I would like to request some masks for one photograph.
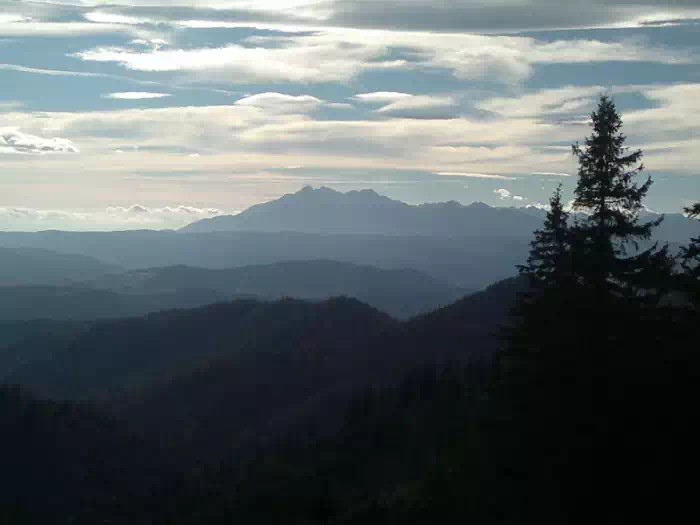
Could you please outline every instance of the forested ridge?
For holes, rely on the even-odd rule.
[[[340,298],[319,302],[242,300],[191,310],[174,310],[140,318],[61,324],[13,325],[0,350],[4,386],[0,388],[1,523],[164,525],[233,523],[326,524],[578,523],[679,522],[694,505],[692,460],[698,448],[694,424],[700,367],[700,238],[689,239],[677,256],[666,246],[649,242],[659,221],[645,222],[644,201],[654,182],[643,175],[642,152],[627,149],[620,116],[612,100],[602,97],[585,142],[572,148],[579,162],[578,184],[570,207],[560,189],[552,197],[544,225],[533,234],[529,258],[519,266],[521,277],[505,281],[430,314],[400,322],[356,300]],[[700,203],[684,211],[700,220]]]

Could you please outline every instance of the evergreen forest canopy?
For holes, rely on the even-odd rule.
[[[121,320],[10,323],[2,325],[0,409],[2,489],[0,493],[0,524],[215,524],[219,523],[344,524],[484,523],[490,524],[675,522],[693,511],[692,458],[698,445],[693,422],[698,394],[700,318],[700,237],[687,239],[678,255],[652,238],[662,219],[649,220],[642,211],[653,181],[643,173],[642,152],[627,149],[621,119],[612,100],[604,96],[592,117],[591,135],[572,149],[579,162],[578,182],[570,210],[560,188],[552,197],[544,225],[533,233],[529,256],[519,267],[520,275],[434,312],[400,322],[354,299],[334,299],[322,302],[246,300]],[[699,203],[684,210],[690,218],[700,219]]]

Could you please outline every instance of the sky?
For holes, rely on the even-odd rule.
[[[643,149],[646,169],[655,181],[646,204],[655,212],[676,212],[700,198],[700,2],[696,0],[381,0],[48,0],[44,1],[0,0],[0,230],[176,228],[204,217],[233,213],[308,185],[345,191],[368,188],[406,202],[479,201],[498,206],[537,206],[545,204],[558,183],[572,193],[577,167],[570,146],[590,133],[587,122],[601,94],[612,95],[623,117],[630,147]]]

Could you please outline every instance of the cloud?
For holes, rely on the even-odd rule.
[[[492,174],[477,173],[463,172],[438,172],[435,174],[442,176],[450,176],[463,177],[484,179],[505,180],[515,180],[515,177],[511,177],[507,176]]]
[[[103,33],[112,33],[133,32],[125,26],[116,24],[99,24],[80,22],[38,22],[32,21],[2,22],[0,19],[0,36],[46,36],[50,37],[71,36],[81,36],[98,34]]]
[[[457,115],[458,105],[454,98],[450,96],[431,96],[421,95],[401,99],[380,108],[375,112],[396,117],[430,119],[453,118]]]
[[[232,83],[293,82],[302,83],[347,82],[368,71],[387,69],[444,70],[463,80],[487,79],[508,84],[519,83],[530,77],[535,65],[618,61],[686,64],[698,62],[698,57],[689,52],[679,52],[634,41],[612,42],[578,39],[549,42],[528,37],[457,34],[439,34],[368,30],[324,28],[310,32],[287,34],[280,36],[256,36],[247,38],[243,44],[231,44],[221,47],[135,50],[123,47],[99,47],[73,55],[85,61],[116,63],[131,70],[157,72],[186,72],[194,80],[208,79]],[[397,95],[379,92],[363,101],[381,101],[379,97]]]
[[[15,64],[0,63],[0,70],[5,70],[46,75],[53,76],[63,76],[86,77],[103,77],[108,76],[100,74],[87,72],[69,71],[27,67]]]
[[[402,62],[377,59],[387,52],[379,46],[369,44],[348,46],[341,41],[312,41],[299,37],[286,39],[271,47],[247,47],[236,44],[215,48],[181,49],[158,49],[137,51],[116,47],[95,49],[78,53],[74,56],[86,61],[103,62],[115,62],[131,70],[157,72],[182,71],[191,73],[194,79],[200,78],[221,80],[234,84],[265,82],[275,83],[282,82],[310,83],[343,82],[350,80],[361,72],[402,66]]]
[[[260,0],[256,1],[236,0],[211,2],[192,0],[167,1],[163,0],[121,0],[117,2],[88,1],[76,2],[84,7],[85,17],[96,22],[141,25],[146,21],[153,23],[175,23],[196,22],[222,26],[282,23],[306,26],[350,27],[412,31],[448,32],[514,32],[518,31],[600,27],[639,27],[645,24],[660,24],[697,17],[699,9],[695,0],[671,0],[662,3],[658,0],[592,0],[586,4],[577,3],[560,10],[561,2],[554,0],[515,0],[495,2],[487,0],[329,0],[321,2],[314,0]]]
[[[505,189],[498,189],[493,192],[499,195],[501,200],[510,199],[512,196],[511,192]]]
[[[199,219],[217,216],[223,213],[217,208],[201,208],[187,205],[156,207],[149,207],[138,204],[128,206],[114,206],[101,210],[83,211],[61,210],[49,210],[21,207],[0,207],[0,228],[7,231],[38,231],[50,228],[69,230],[123,229],[149,228],[154,229],[176,229]]]
[[[19,14],[5,13],[7,14],[0,13],[0,24],[7,24],[11,23],[24,22],[29,19],[23,15]]]
[[[193,206],[183,205],[174,207],[168,206],[157,208],[150,208],[139,204],[135,204],[128,207],[110,207],[106,208],[105,213],[115,215],[152,215],[156,216],[163,215],[171,215],[198,216],[213,216],[221,214],[220,210],[213,208],[198,208]]]
[[[506,118],[522,118],[569,115],[573,113],[578,114],[588,114],[596,105],[598,96],[607,92],[605,88],[598,86],[565,86],[559,88],[542,90],[515,97],[493,97],[478,103],[477,107],[482,110],[494,113]]]
[[[157,20],[140,17],[124,15],[117,13],[102,11],[95,11],[84,14],[84,18],[89,21],[101,24],[135,25],[158,24]]]
[[[415,95],[397,92],[374,92],[354,95],[353,99],[364,103],[382,105],[375,112],[392,116],[406,118],[449,118],[454,116],[454,109],[457,104],[455,100],[450,96]]]
[[[487,0],[453,0],[449,1],[407,0],[336,0],[333,4],[333,15],[328,23],[356,27],[453,32],[491,32],[599,27],[636,27],[644,20],[662,20],[671,16],[686,18],[699,12],[697,3],[692,0],[673,0],[663,3],[656,0],[595,0],[585,3],[567,4],[565,9],[561,9],[561,2],[557,0],[530,0],[495,2]]]
[[[295,113],[299,114],[311,112],[319,108],[324,105],[324,101],[309,95],[294,96],[273,92],[267,92],[245,97],[235,102],[235,105],[257,108],[263,111],[271,113]]]
[[[291,0],[219,0],[212,2],[193,0],[120,0],[113,2],[99,0],[85,1],[77,0],[22,3],[12,0],[0,0],[0,6],[8,5],[7,24],[25,25],[33,22],[20,17],[32,16],[32,20],[41,20],[45,25],[59,19],[62,9],[80,17],[91,25],[127,28],[159,28],[164,24],[182,27],[253,27],[268,29],[284,25],[289,30],[312,30],[322,28],[348,28],[386,30],[401,32],[422,31],[433,33],[513,33],[528,31],[605,27],[612,28],[631,28],[677,24],[700,17],[700,9],[694,0],[669,0],[663,3],[658,0],[592,0],[586,3],[569,3],[563,10],[559,0],[422,0]]]
[[[170,94],[165,93],[145,92],[116,92],[103,95],[103,98],[111,99],[124,100],[158,99],[173,96]]]
[[[374,92],[370,93],[357,94],[353,98],[361,102],[374,103],[385,103],[390,104],[404,99],[414,97],[410,94],[397,92]]]
[[[271,92],[250,95],[233,104],[214,106],[195,106],[83,112],[3,112],[3,124],[36,137],[60,137],[80,145],[82,154],[74,159],[60,158],[61,167],[67,174],[80,172],[126,174],[169,173],[230,174],[232,168],[258,170],[297,165],[329,169],[396,169],[487,178],[535,176],[526,174],[541,173],[566,174],[575,172],[575,160],[571,154],[570,144],[581,140],[590,132],[583,119],[572,119],[555,112],[551,115],[511,117],[525,96],[538,96],[544,101],[538,105],[549,109],[554,104],[565,104],[570,98],[549,90],[513,96],[510,103],[504,97],[491,97],[499,103],[483,99],[484,106],[506,108],[488,117],[466,113],[448,121],[432,118],[418,120],[392,115],[388,118],[333,119],[326,115],[314,115],[312,109],[323,101],[309,95],[287,95]],[[700,111],[698,86],[689,84],[637,88],[635,99],[648,98],[650,108],[623,112],[630,146],[644,149],[648,167],[655,171],[669,170],[692,174],[699,161]],[[57,169],[57,158],[44,167],[40,158],[32,159],[22,158],[25,170],[34,173]],[[576,99],[590,88],[572,86],[570,96]],[[128,152],[122,155],[113,155],[116,148]],[[109,155],[109,162],[104,162],[100,155]],[[131,152],[132,146],[140,146],[139,152]],[[187,157],[196,151],[201,157]],[[13,162],[9,155],[3,163]]]
[[[6,128],[0,128],[0,153],[36,154],[57,153],[79,153],[78,148],[69,140],[58,138],[45,138],[21,132],[18,128]]]
[[[494,190],[494,194],[495,193],[499,195],[500,200],[507,200],[522,201],[526,200],[524,197],[517,195],[512,194],[511,192],[505,189],[501,188]]]

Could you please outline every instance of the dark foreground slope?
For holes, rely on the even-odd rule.
[[[354,300],[339,298],[315,304],[289,299],[277,302],[243,300],[213,305],[194,310],[176,310],[153,314],[140,318],[99,321],[85,324],[72,338],[56,338],[50,333],[43,337],[32,337],[4,350],[7,355],[42,355],[37,359],[27,363],[5,380],[29,386],[44,396],[67,399],[112,399],[143,389],[166,383],[174,377],[213,362],[228,361],[237,366],[245,362],[256,381],[267,381],[274,387],[275,377],[264,368],[278,366],[277,361],[295,357],[322,360],[319,364],[351,373],[350,364],[364,356],[369,341],[380,332],[394,330],[399,324],[387,315]],[[279,363],[279,373],[284,375],[286,364]]]
[[[0,386],[0,432],[2,436],[0,451],[0,464],[2,471],[0,486],[0,523],[18,525],[48,523],[101,523],[107,518],[122,519],[122,510],[114,503],[117,498],[121,502],[144,495],[173,472],[164,457],[144,440],[124,432],[115,420],[87,406],[71,403],[40,400],[21,388]],[[132,512],[124,508],[124,515]]]
[[[306,523],[307,503],[316,508],[320,479],[313,472],[327,463],[345,471],[353,462],[354,452],[372,454],[358,478],[347,478],[342,498],[347,509],[366,505],[369,495],[417,474],[429,457],[413,448],[435,438],[434,429],[414,427],[417,421],[444,417],[426,396],[418,405],[405,401],[434,383],[414,371],[460,359],[464,362],[491,352],[494,345],[483,345],[484,336],[499,325],[512,295],[499,307],[491,307],[488,291],[434,313],[403,324],[357,301],[342,298],[316,303],[293,300],[274,302],[243,300],[196,309],[166,312],[133,319],[71,323],[45,322],[5,323],[6,335],[0,356],[5,382],[22,384],[45,398],[98,402],[99,410],[60,401],[41,401],[18,390],[4,389],[5,404],[0,407],[0,422],[16,454],[6,449],[3,461],[14,461],[8,472],[22,480],[13,491],[5,492],[6,514],[21,523],[38,523],[50,514],[54,523],[89,523],[97,518],[117,523],[203,523],[229,520],[236,513],[248,520],[268,518],[271,523]],[[366,413],[366,388],[389,388],[380,404],[397,414],[386,417]],[[389,439],[396,432],[415,432],[414,439],[386,454],[372,442],[377,431]],[[301,507],[279,501],[266,510],[261,496],[269,497],[281,487],[299,500]],[[255,459],[260,453],[297,472],[292,478]],[[312,461],[314,442],[331,454],[318,465]],[[417,460],[388,475],[380,473],[390,465],[404,462],[409,453]],[[47,484],[27,486],[47,464]],[[53,495],[51,485],[65,471],[66,483]],[[349,420],[359,426],[347,435]],[[242,494],[233,503],[229,490]],[[352,448],[343,450],[338,435]],[[52,446],[33,452],[51,439]],[[457,318],[467,323],[457,328]]]
[[[0,430],[11,439],[0,454],[17,486],[0,491],[2,518],[11,523],[52,523],[59,525],[107,522],[119,525],[265,523],[285,525],[459,523],[530,523],[521,519],[538,487],[529,482],[549,474],[532,461],[532,451],[566,460],[569,448],[560,446],[542,451],[532,442],[527,419],[518,418],[503,401],[503,385],[489,358],[499,346],[498,329],[509,322],[507,312],[523,282],[516,280],[501,283],[433,313],[401,323],[355,300],[337,299],[318,303],[290,300],[276,302],[244,301],[115,321],[43,325],[42,333],[30,334],[26,326],[14,329],[0,355],[0,369],[7,370],[7,358],[15,364],[8,380],[30,386],[45,397],[91,400],[99,409],[38,399],[0,388]],[[629,494],[658,494],[657,479],[672,487],[671,465],[679,462],[674,445],[691,439],[688,407],[696,384],[697,360],[689,343],[697,338],[696,312],[678,312],[672,316],[687,316],[685,335],[637,325],[615,358],[615,370],[620,374],[606,414],[581,414],[611,422],[625,443],[605,456],[618,479],[631,481]],[[559,417],[550,419],[544,429],[560,436]],[[49,482],[31,482],[47,470]],[[654,357],[660,350],[672,352],[663,361]],[[585,438],[565,443],[586,447]],[[626,504],[631,516],[644,513]],[[604,508],[593,500],[590,509]]]

